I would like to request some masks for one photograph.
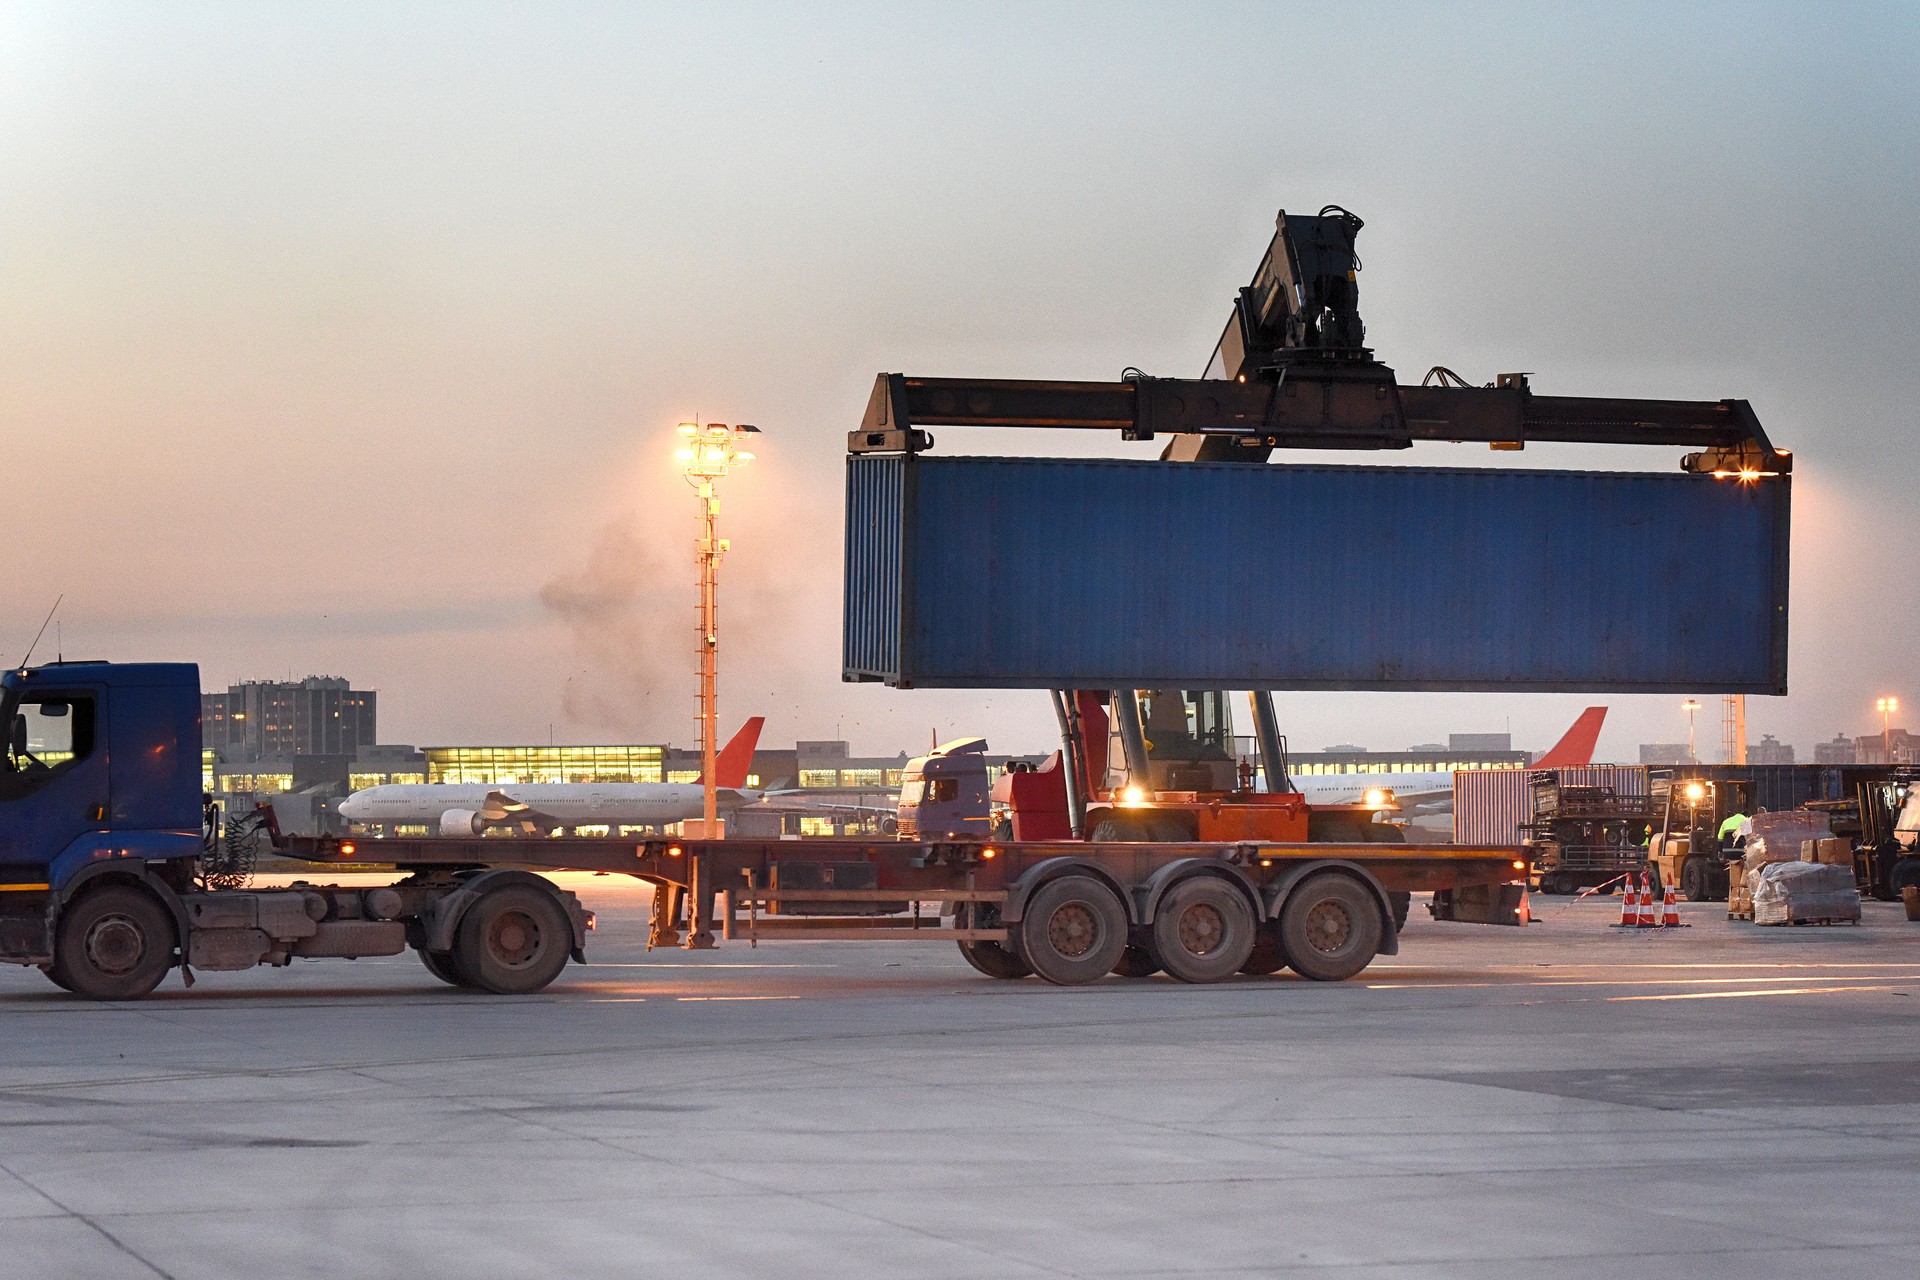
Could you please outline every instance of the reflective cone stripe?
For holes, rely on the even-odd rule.
[[[1642,872],[1639,891],[1637,923],[1638,927],[1647,928],[1657,927],[1657,922],[1652,903],[1650,877],[1649,873]]]
[[[1670,883],[1664,887],[1662,909],[1661,928],[1682,927],[1677,905],[1677,898],[1675,889]]]
[[[1637,900],[1636,891],[1630,874],[1622,890],[1622,910],[1621,919],[1615,927],[1622,928],[1631,928],[1637,926]]]

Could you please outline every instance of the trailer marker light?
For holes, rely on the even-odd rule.
[[[1137,807],[1144,805],[1146,799],[1144,790],[1137,785],[1130,785],[1124,788],[1121,797],[1121,802],[1124,806]]]
[[[987,847],[982,850],[982,855],[983,860],[991,860],[997,856],[997,850],[991,847]]]
[[[1525,870],[1528,864],[1523,860],[1517,859],[1513,861],[1513,868],[1517,870]]]
[[[668,846],[667,855],[671,857],[679,857],[683,855],[683,849],[678,845]]]
[[[340,852],[343,857],[352,857],[356,850],[356,846],[351,840],[340,844]]]

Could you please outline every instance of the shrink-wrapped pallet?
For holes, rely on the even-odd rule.
[[[1860,901],[1851,869],[1825,864],[1794,861],[1769,863],[1755,871],[1750,869],[1746,882],[1752,900],[1755,925],[1778,925],[1818,921],[1858,921],[1861,917]]]
[[[1792,810],[1775,813],[1758,814],[1743,824],[1740,830],[1745,839],[1745,863],[1750,875],[1766,864],[1800,861],[1805,841],[1823,839],[1831,836],[1830,822],[1825,812]]]

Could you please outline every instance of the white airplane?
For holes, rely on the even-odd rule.
[[[1304,776],[1293,779],[1296,788],[1313,804],[1376,804],[1384,800],[1386,791],[1402,811],[1429,808],[1444,803],[1450,807],[1453,795],[1453,771],[1356,773]],[[1535,770],[1590,765],[1607,707],[1594,707],[1586,709],[1557,744],[1527,767]]]
[[[357,791],[341,802],[337,812],[348,821],[361,824],[424,825],[446,836],[476,836],[492,828],[508,828],[525,835],[545,835],[555,830],[591,826],[659,826],[704,816],[704,788],[701,782],[686,783],[387,784]],[[764,719],[753,716],[717,755],[715,772],[720,810],[729,811],[759,800],[766,792],[745,790],[745,782]]]

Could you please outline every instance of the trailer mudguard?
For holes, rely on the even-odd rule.
[[[1128,912],[1131,925],[1143,923],[1139,915],[1139,905],[1128,889],[1117,880],[1109,870],[1092,859],[1075,855],[1062,855],[1041,861],[1020,874],[1015,880],[1007,885],[1007,899],[1001,910],[1002,921],[1010,923],[1019,921],[1023,915],[1025,902],[1043,884],[1062,875],[1077,872],[1090,875],[1112,888]]]
[[[421,913],[421,924],[426,950],[444,953],[452,950],[456,931],[467,910],[489,891],[509,884],[520,884],[546,892],[558,901],[567,917],[572,933],[571,958],[577,963],[585,963],[585,914],[574,895],[541,876],[520,869],[498,869],[479,873],[463,880],[460,887],[433,901]]]
[[[1136,923],[1152,924],[1163,896],[1177,882],[1195,875],[1208,875],[1231,882],[1243,892],[1258,919],[1266,909],[1260,890],[1240,868],[1221,859],[1193,857],[1178,860],[1159,868],[1144,882],[1133,889]]]
[[[1394,924],[1393,911],[1386,891],[1376,878],[1364,868],[1353,862],[1336,859],[1323,859],[1304,863],[1289,870],[1265,890],[1265,919],[1274,920],[1278,918],[1289,895],[1305,877],[1320,871],[1333,870],[1345,873],[1366,885],[1380,909],[1383,923],[1379,955],[1396,955],[1398,951],[1398,931]]]

